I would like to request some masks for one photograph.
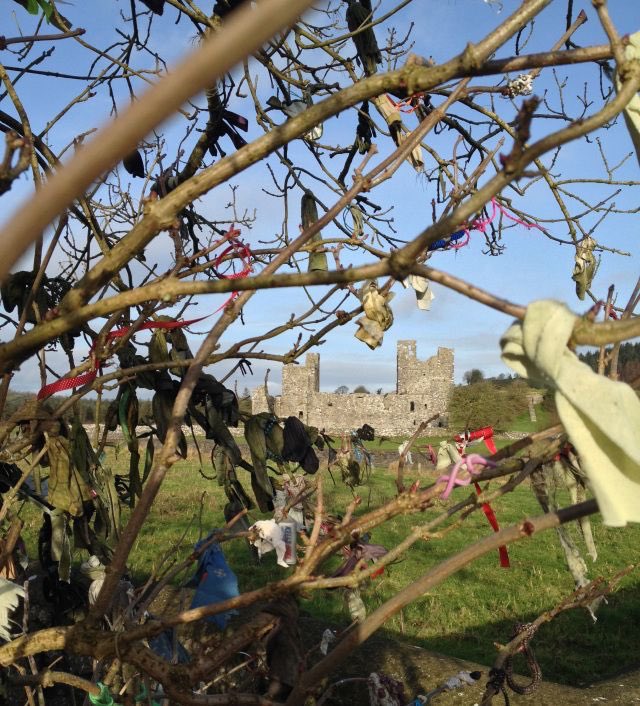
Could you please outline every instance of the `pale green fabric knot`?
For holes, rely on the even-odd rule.
[[[640,522],[640,401],[634,391],[624,383],[613,381],[597,374],[566,347],[577,318],[563,303],[544,299],[529,305],[523,322],[513,323],[501,340],[502,358],[505,363],[524,378],[541,382],[555,390],[555,400],[559,416],[571,441],[579,454],[581,463],[597,501],[605,523],[611,526],[624,526],[628,521]]]
[[[640,162],[640,94],[636,93],[631,99],[623,112],[626,126],[631,137],[635,148],[639,164]],[[640,60],[640,32],[636,32],[628,37],[628,43],[625,49],[625,58],[630,61],[633,60]],[[621,83],[616,73],[615,82],[616,90],[620,91],[621,87]]]

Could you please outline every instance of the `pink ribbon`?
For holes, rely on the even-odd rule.
[[[535,223],[528,223],[524,221],[516,216],[510,214],[504,206],[497,201],[495,197],[491,198],[492,212],[488,218],[484,219],[475,219],[470,226],[470,228],[485,233],[488,226],[492,223],[496,216],[498,211],[505,217],[511,220],[517,224],[529,229],[535,228],[543,232],[545,231],[541,226]]]
[[[456,462],[450,474],[441,476],[437,479],[436,483],[447,481],[447,486],[441,495],[442,499],[447,499],[455,486],[466,486],[470,484],[472,479],[471,476],[481,473],[481,469],[475,467],[476,465],[483,467],[496,468],[495,463],[477,454],[471,454]],[[458,474],[465,464],[470,476],[467,478],[458,478]]]
[[[465,246],[469,242],[471,230],[477,230],[485,235],[487,227],[494,221],[498,211],[505,217],[517,224],[522,226],[529,230],[533,228],[540,230],[541,232],[545,232],[541,226],[535,223],[528,223],[521,219],[509,213],[508,210],[493,197],[491,201],[492,210],[491,215],[484,219],[480,218],[476,219],[467,227],[463,227],[463,230],[466,235],[464,242],[454,245],[450,245],[450,249],[458,249]]]

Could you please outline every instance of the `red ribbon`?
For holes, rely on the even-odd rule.
[[[406,99],[402,99],[396,102],[389,94],[385,95],[397,111],[409,114],[415,112],[418,107],[418,100],[424,96],[424,93],[420,92],[414,94]]]
[[[252,264],[253,254],[248,246],[240,241],[236,236],[240,234],[239,230],[232,227],[224,236],[231,244],[219,254],[214,262],[213,267],[220,279],[239,279],[248,276],[252,271]],[[233,252],[239,255],[244,265],[241,271],[225,275],[218,273],[217,269],[226,255]],[[235,300],[240,293],[234,291],[226,301],[217,309],[215,313],[224,309],[229,304]]]
[[[216,257],[213,266],[219,279],[238,279],[246,276],[251,273],[253,255],[249,247],[236,238],[240,234],[240,230],[232,226],[224,236],[224,240],[231,244]],[[71,378],[63,378],[44,386],[37,395],[38,401],[57,392],[68,390],[93,382],[96,378],[101,365],[100,361],[94,356],[95,340],[90,349],[90,355],[92,359],[92,370]],[[224,275],[217,272],[217,268],[225,257],[232,252],[238,253],[243,261],[244,267],[240,272]],[[170,321],[148,322],[140,326],[137,330],[161,329],[168,330],[184,327],[200,321],[208,317],[202,317],[187,321]],[[107,335],[105,343],[123,337],[132,329],[128,326],[114,330]],[[223,309],[239,295],[236,290],[215,313]]]
[[[66,378],[60,379],[53,383],[46,385],[40,389],[36,398],[40,400],[58,392],[81,386],[94,381],[97,376],[97,370],[93,370],[72,378]]]
[[[483,437],[485,445],[489,451],[492,455],[497,453],[497,449],[494,442],[493,437],[493,428],[491,427],[486,428],[491,432]]]
[[[64,391],[84,385],[93,382],[96,378],[102,363],[94,356],[96,342],[95,339],[90,349],[90,353],[93,369],[80,375],[70,378],[62,378],[41,388],[36,398],[40,400],[58,392]],[[203,320],[208,317],[200,317],[192,320],[182,321],[153,321],[145,323],[136,330],[138,331],[156,329],[171,330],[185,327]],[[113,340],[124,337],[131,329],[131,325],[113,330],[106,336],[105,344]]]
[[[465,444],[471,441],[483,440],[486,447],[492,455],[498,452],[493,439],[494,432],[493,427],[488,426],[471,431],[467,431],[463,434],[456,435],[454,438],[457,444]],[[489,523],[495,532],[499,532],[499,525],[495,514],[489,503],[482,503],[482,509]],[[499,547],[500,565],[504,568],[510,568],[510,562],[508,554],[507,547],[503,545]],[[478,483],[474,481],[477,494],[481,495],[481,489]]]
[[[498,532],[500,528],[494,512],[489,503],[482,503],[482,509],[488,521],[495,532]],[[504,568],[510,568],[510,562],[506,545],[499,546],[499,550],[500,565]],[[474,485],[476,489],[477,494],[481,495],[482,491],[478,483],[474,481]]]
[[[492,455],[498,452],[493,439],[494,432],[493,427],[489,426],[472,431],[465,431],[464,434],[459,434],[453,437],[457,444],[463,444],[462,449],[458,449],[461,453],[467,443],[472,441],[483,440],[487,448]]]
[[[568,460],[569,458],[569,453],[575,453],[575,449],[570,443],[566,443],[560,450],[553,458],[554,461],[559,461],[563,459]]]
[[[610,308],[608,316],[612,319],[614,320],[618,320],[619,318],[617,314],[614,310],[613,308]],[[603,300],[599,300],[593,307],[594,311],[598,311],[600,306],[601,307],[606,306],[605,302]]]

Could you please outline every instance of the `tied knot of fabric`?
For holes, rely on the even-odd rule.
[[[282,529],[274,520],[261,520],[254,523],[249,529],[257,532],[258,537],[250,542],[257,548],[259,557],[275,549],[277,560],[277,564],[285,568],[290,568],[285,560],[286,546]]]
[[[393,296],[393,292],[380,293],[375,282],[370,282],[361,289],[360,294],[365,315],[357,320],[358,330],[355,334],[356,338],[364,342],[373,350],[381,345],[384,332],[388,330],[393,323],[393,314],[389,304]]]
[[[19,606],[19,599],[25,597],[25,592],[24,588],[7,579],[0,577],[0,639],[4,640],[7,642],[11,641],[10,626],[11,622],[8,615]]]
[[[392,315],[387,305],[387,297],[381,294],[376,287],[371,287],[363,296],[363,307],[366,317],[378,323],[383,330],[388,329],[393,321]]]
[[[640,522],[640,437],[637,432],[640,427],[640,401],[630,386],[598,375],[566,347],[578,318],[564,304],[551,300],[542,300],[529,304],[523,321],[514,323],[501,338],[502,358],[505,363],[524,378],[542,382],[553,390],[558,414],[579,457],[606,524],[612,526],[624,526],[628,521]]]
[[[577,317],[566,307],[558,302],[544,300],[533,303],[528,307],[523,324],[515,324],[506,332],[501,341],[503,360],[512,368],[528,379],[557,387],[561,370],[570,356],[578,360],[567,348]],[[588,366],[581,364],[589,370]]]
[[[96,706],[119,706],[114,701],[110,693],[109,689],[104,683],[98,682],[96,686],[99,690],[99,695],[92,694],[88,694],[90,703]]]

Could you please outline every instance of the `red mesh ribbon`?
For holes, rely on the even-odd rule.
[[[494,432],[493,427],[489,426],[472,431],[467,431],[462,434],[457,435],[453,438],[457,444],[466,444],[473,441],[483,440],[487,448],[491,454],[495,454],[497,451],[493,438]]]
[[[466,443],[473,441],[483,440],[488,450],[492,455],[498,452],[494,442],[493,437],[494,432],[493,427],[489,426],[471,431],[467,431],[463,434],[454,436],[454,440],[459,444]],[[497,519],[493,510],[488,503],[482,503],[482,509],[488,521],[495,532],[499,532],[499,527]],[[506,545],[499,548],[500,565],[504,568],[510,568],[510,562]],[[478,483],[474,481],[477,494],[480,495],[482,491]]]
[[[64,391],[93,382],[97,376],[97,370],[93,370],[71,378],[59,379],[53,383],[46,385],[38,392],[37,399],[40,400],[49,396],[57,392]]]
[[[252,264],[253,254],[248,246],[237,238],[241,231],[232,227],[224,236],[231,244],[219,254],[214,262],[213,267],[220,279],[239,279],[248,276],[252,271]],[[243,264],[243,268],[238,272],[234,272],[230,274],[221,274],[217,270],[224,258],[231,253],[236,253],[240,258]],[[224,309],[227,305],[235,300],[239,294],[236,290],[230,296],[216,311],[216,313]]]
[[[500,528],[494,512],[489,503],[482,503],[482,509],[488,521],[495,532],[498,532]],[[499,547],[500,566],[504,568],[510,568],[510,562],[508,554],[507,547],[503,545]],[[477,494],[481,495],[482,491],[478,483],[474,481],[474,485],[476,489]]]
[[[237,279],[245,277],[252,272],[252,263],[253,255],[249,247],[240,241],[237,237],[241,231],[232,226],[223,238],[230,243],[217,257],[213,264],[219,279]],[[71,378],[63,378],[45,386],[38,392],[37,399],[39,400],[61,391],[72,389],[89,383],[96,379],[101,363],[94,355],[95,340],[90,350],[93,367],[91,371],[82,374]],[[196,319],[185,321],[168,321],[148,322],[140,326],[137,330],[161,329],[168,330],[184,327],[200,321],[207,317],[201,317]],[[225,257],[231,252],[239,254],[244,266],[241,271],[228,274],[221,274],[216,270]],[[130,331],[131,327],[127,326],[114,330],[107,335],[105,343],[123,337]],[[224,308],[238,296],[238,292],[232,292],[231,296],[216,312]]]
[[[482,438],[487,448],[492,455],[498,452],[494,442],[493,437],[493,427],[487,427],[479,431],[483,432]]]
[[[62,378],[41,388],[36,398],[40,400],[58,392],[64,391],[85,385],[95,380],[102,363],[95,357],[94,352],[96,341],[91,346],[90,353],[93,369],[80,375],[70,378]],[[185,327],[203,320],[208,317],[200,317],[196,319],[184,321],[153,321],[145,323],[136,330],[138,331],[156,329],[170,330]],[[113,330],[106,336],[105,344],[113,340],[124,337],[131,329],[131,325]]]

